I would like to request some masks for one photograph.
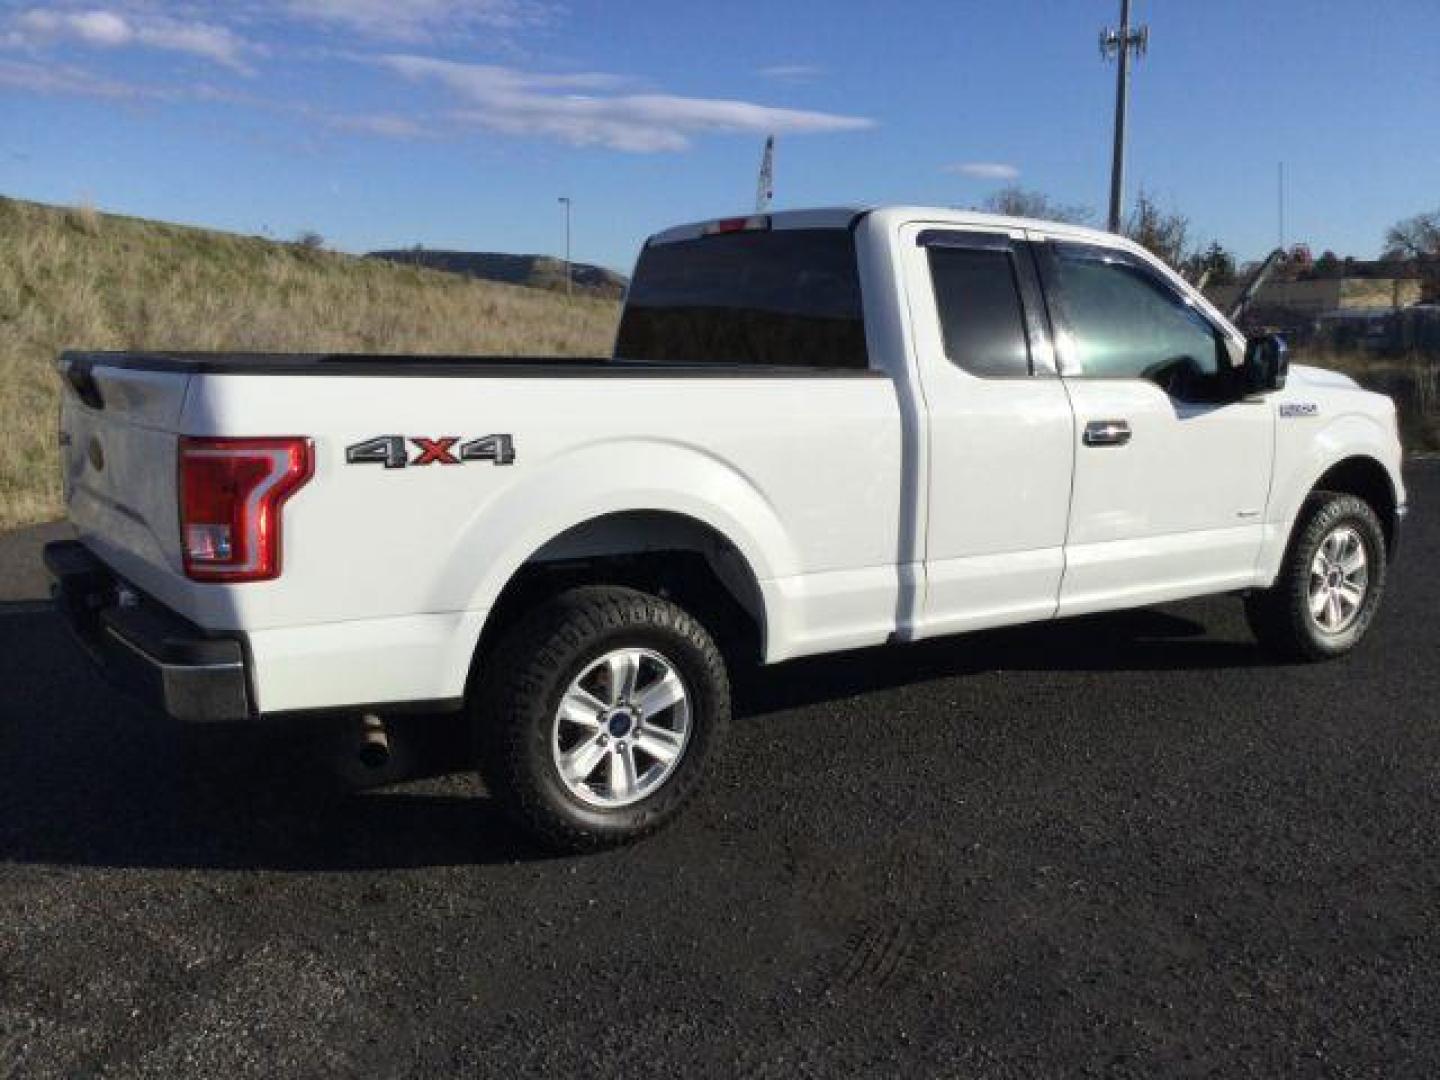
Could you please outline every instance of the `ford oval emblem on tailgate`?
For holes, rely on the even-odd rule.
[[[105,464],[103,451],[100,443],[97,437],[92,436],[88,443],[87,450],[87,457],[91,465],[97,472],[103,470]]]

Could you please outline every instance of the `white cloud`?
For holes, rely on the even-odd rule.
[[[253,48],[228,29],[201,23],[186,23],[173,20],[155,20],[142,24],[137,30],[137,41],[152,48],[178,51],[209,59],[244,73],[252,73],[242,57]]]
[[[0,60],[0,85],[28,92],[47,95],[89,97],[111,100],[131,100],[154,99],[164,95],[153,88],[143,87],[112,80],[69,66]]]
[[[339,130],[396,139],[413,139],[429,137],[433,134],[422,124],[409,118],[386,113],[382,114],[346,114],[320,117],[330,127]]]
[[[968,162],[945,165],[941,171],[963,175],[973,178],[994,181],[1013,181],[1019,178],[1020,170],[1013,165],[994,162]]]
[[[385,56],[356,50],[356,40],[442,40],[452,44],[484,32],[496,43],[513,29],[542,22],[556,10],[550,0],[228,0],[223,4],[190,0],[48,0],[19,0],[9,16],[0,13],[0,47],[25,50],[29,64],[10,64],[0,76],[4,84],[38,93],[161,101],[216,101],[304,118],[329,129],[389,138],[429,138],[448,128],[479,130],[636,152],[678,151],[709,134],[787,134],[857,131],[875,126],[868,118],[722,98],[692,97],[662,92],[640,79],[593,71],[546,73],[499,65],[458,63],[395,49]],[[415,109],[390,105],[378,113],[332,111],[302,100],[269,101],[202,84],[181,73],[156,74],[157,85],[130,84],[67,64],[75,49],[111,52],[146,49],[199,57],[230,70],[254,75],[250,64],[266,57],[321,64],[350,61],[381,67],[409,81],[443,90],[449,102]],[[282,37],[267,49],[259,34],[301,22],[330,28],[324,49],[309,48]],[[792,63],[766,69],[772,78],[793,81],[808,77],[818,69]]]
[[[466,103],[453,114],[457,119],[493,131],[515,135],[540,135],[576,145],[600,145],[631,152],[673,151],[687,148],[696,135],[711,133],[769,133],[790,134],[849,131],[873,127],[873,121],[865,118],[767,106],[738,100],[695,98],[659,93],[618,93],[628,80],[602,73],[534,74],[499,66],[465,64],[410,55],[389,55],[379,62],[413,81],[438,81]]]
[[[407,42],[424,42],[494,30],[514,30],[544,22],[551,16],[551,5],[537,0],[282,0],[282,11],[294,18],[344,27],[370,38]]]
[[[35,46],[52,42],[69,42],[97,49],[114,49],[135,46],[183,53],[203,58],[246,74],[252,73],[243,56],[256,50],[228,28],[203,22],[182,20],[160,15],[109,10],[63,11],[32,9],[21,13],[15,18],[6,39],[9,44]]]
[[[823,69],[818,66],[805,64],[780,64],[760,68],[757,73],[763,77],[786,83],[799,83],[812,81],[817,78],[823,73]]]
[[[254,109],[275,116],[292,116],[335,131],[395,139],[413,139],[431,137],[434,133],[418,121],[388,113],[366,114],[337,113],[302,102],[266,98],[198,82],[189,82],[182,86],[161,86],[115,80],[74,66],[0,60],[0,87],[49,96],[74,96],[142,105],[184,102],[202,102]]]
[[[19,33],[45,37],[72,37],[87,44],[99,47],[119,47],[130,43],[135,37],[128,23],[119,15],[106,11],[93,11],[68,14],[37,9],[21,13],[14,22]]]

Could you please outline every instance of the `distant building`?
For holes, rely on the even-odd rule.
[[[1360,309],[1382,309],[1391,310],[1408,307],[1420,301],[1423,283],[1417,278],[1338,277],[1337,278],[1294,281],[1271,281],[1262,287],[1250,305],[1253,314],[1259,318],[1261,312],[1280,314],[1282,318],[1263,318],[1268,324],[1285,326],[1295,323],[1309,323],[1323,313]],[[1239,295],[1241,285],[1215,286],[1206,290],[1208,298],[1223,310]]]
[[[1241,318],[1241,327],[1247,331],[1266,330],[1282,333],[1293,345],[1315,344],[1337,349],[1357,349],[1397,353],[1417,349],[1434,349],[1440,341],[1440,308],[1421,304],[1424,283],[1416,277],[1341,277],[1295,281],[1270,281],[1260,289]],[[1238,296],[1241,285],[1226,285],[1206,290],[1208,298],[1223,310]]]

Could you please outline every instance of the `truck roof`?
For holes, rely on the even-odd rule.
[[[646,243],[658,244],[698,238],[722,222],[737,223],[768,219],[770,229],[847,228],[859,216],[881,214],[907,220],[920,220],[962,226],[989,228],[1024,229],[1112,244],[1129,245],[1123,238],[1104,231],[1068,223],[1007,216],[967,209],[899,204],[895,205],[848,205],[775,211],[766,213],[716,218],[679,225],[654,234]]]
[[[898,204],[894,205],[851,205],[775,211],[768,213],[716,218],[680,225],[655,234],[646,241],[646,246],[696,239],[711,233],[765,229],[769,230],[847,228],[863,216],[878,221],[882,232],[903,223],[921,223],[960,228],[1024,230],[1050,237],[1127,251],[1147,261],[1219,324],[1228,328],[1237,343],[1245,338],[1204,295],[1189,285],[1179,274],[1140,245],[1119,234],[1068,223],[999,215],[968,209]]]

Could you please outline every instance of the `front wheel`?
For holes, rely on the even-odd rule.
[[[525,830],[549,848],[566,851],[591,850],[632,840],[656,829],[675,816],[694,794],[727,729],[731,707],[725,663],[709,633],[687,612],[667,600],[631,589],[584,587],[561,594],[521,621],[483,663],[478,715],[482,772],[492,793]]]
[[[1305,502],[1279,574],[1272,588],[1251,594],[1246,601],[1247,618],[1260,644],[1284,658],[1307,661],[1328,659],[1349,652],[1363,639],[1378,609],[1387,579],[1387,552],[1384,532],[1374,510],[1363,500],[1346,494],[1316,492]]]

